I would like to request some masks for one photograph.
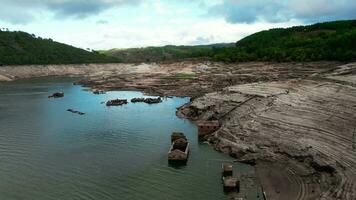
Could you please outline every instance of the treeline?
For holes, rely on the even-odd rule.
[[[17,31],[13,32],[1,30],[0,33],[0,65],[13,65],[36,64],[68,64],[91,63],[104,63],[119,62],[118,58],[107,56],[94,51],[90,52],[79,48],[56,42],[50,39],[45,39],[37,37],[35,35]]]

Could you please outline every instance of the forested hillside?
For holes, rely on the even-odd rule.
[[[232,48],[215,49],[213,58],[216,60],[230,62],[256,60],[279,61],[305,61],[328,60],[348,61],[356,59],[356,20],[349,20],[347,21],[338,21],[314,24],[315,25],[294,27],[283,29],[273,29],[256,33],[241,40],[236,43],[236,47]]]
[[[0,31],[0,65],[13,65],[36,64],[66,64],[89,63],[101,63],[118,62],[119,59],[100,54],[97,52],[91,52],[78,48],[64,44],[56,42],[50,39],[45,39],[39,38],[34,35],[29,34],[24,32],[20,32]]]

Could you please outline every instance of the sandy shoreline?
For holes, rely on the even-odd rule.
[[[241,161],[255,164],[262,184],[270,199],[285,199],[292,196],[296,199],[342,199],[351,200],[356,199],[356,152],[352,148],[352,132],[356,127],[356,85],[356,63],[346,64],[331,62],[297,63],[263,63],[259,62],[228,64],[194,61],[153,64],[64,65],[0,67],[0,82],[24,78],[48,76],[80,76],[84,78],[78,83],[95,89],[112,90],[140,90],[150,94],[166,96],[193,96],[192,102],[180,108],[178,115],[195,120],[219,119],[223,127],[207,139],[217,150],[227,153]]]

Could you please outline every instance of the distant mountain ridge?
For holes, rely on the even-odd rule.
[[[216,48],[234,47],[236,45],[233,43],[221,43],[217,44],[204,45],[188,46],[183,46],[185,45],[180,46],[170,45],[159,47],[130,48],[128,49],[113,49],[106,51],[100,51],[101,53],[118,58],[124,62],[132,63],[145,62],[171,61],[184,59],[199,58],[210,58],[213,54],[213,49]]]
[[[72,64],[95,63],[106,63],[119,62],[119,59],[100,54],[97,52],[91,52],[78,48],[51,40],[52,39],[43,39],[27,33],[18,31],[10,32],[12,31],[0,31],[0,65],[13,65],[46,64]]]

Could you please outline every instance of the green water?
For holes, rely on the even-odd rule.
[[[153,199],[157,200],[206,199],[229,199],[228,195],[224,194],[220,178],[221,162],[226,161],[232,161],[230,157],[215,151],[207,145],[198,143],[195,125],[186,120],[180,119],[175,116],[176,108],[189,101],[189,98],[166,98],[163,103],[154,105],[140,104],[130,104],[119,107],[108,108],[102,102],[116,98],[124,98],[143,97],[140,92],[112,92],[102,95],[97,95],[84,91],[82,87],[73,85],[70,79],[36,79],[0,84],[0,200],[74,200]],[[174,131],[185,132],[191,144],[191,152],[187,165],[182,167],[173,167],[168,165],[167,158],[167,152],[170,146],[170,134]],[[61,90],[65,93],[65,97],[60,99],[48,99],[47,95]],[[240,172],[253,173],[253,168],[239,163],[238,168]],[[84,116],[77,115],[66,111],[70,108],[84,112]],[[248,195],[249,199],[256,199],[256,192],[252,191]]]

